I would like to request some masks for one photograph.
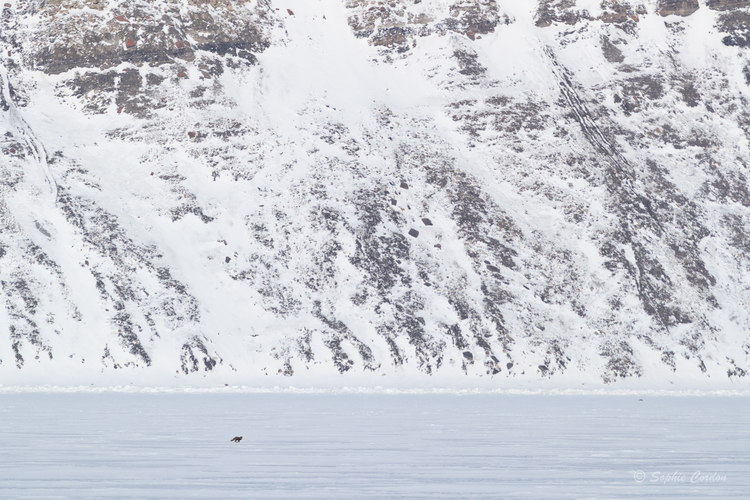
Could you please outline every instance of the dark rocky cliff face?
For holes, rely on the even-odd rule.
[[[675,15],[680,16],[689,16],[699,9],[699,4],[697,0],[660,0],[658,8],[658,13],[663,16]]]
[[[59,74],[70,70],[87,68],[108,69],[123,63],[132,63],[138,66],[174,63],[176,58],[193,63],[196,50],[219,56],[231,55],[251,61],[255,60],[253,54],[261,51],[269,45],[259,28],[266,11],[252,8],[249,2],[233,2],[228,0],[176,2],[131,2],[119,4],[105,0],[81,0],[72,2],[51,0],[29,5],[20,11],[24,14],[32,14],[41,21],[36,28],[22,34],[26,41],[34,40],[32,52],[27,60],[30,67],[51,74]]]
[[[305,371],[328,367],[339,373],[442,372],[509,379],[560,377],[586,371],[606,382],[662,374],[742,379],[748,368],[750,320],[745,305],[750,238],[748,177],[748,2],[711,1],[707,3],[717,34],[697,33],[678,16],[700,15],[698,1],[602,2],[595,11],[566,0],[542,0],[529,12],[489,0],[456,1],[442,8],[423,2],[326,1],[317,8],[260,1],[201,0],[115,3],[100,0],[12,3],[3,10],[3,164],[0,179],[0,279],[6,349],[0,351],[1,369],[83,365],[105,370],[147,368],[182,376],[210,373],[304,377]],[[329,62],[324,51],[346,46],[365,61],[355,71],[387,72],[392,81],[360,81],[347,87],[351,60]],[[322,44],[334,31],[341,38],[315,55],[326,69],[298,77],[290,58],[306,44]],[[413,106],[386,99],[378,84],[406,96],[412,83],[435,92],[429,103],[415,93]],[[348,109],[335,106],[329,92],[347,95],[371,92],[374,97]],[[714,58],[692,56],[698,34]],[[332,71],[338,76],[318,93],[314,80]],[[277,100],[274,85],[292,89]]]
[[[117,109],[146,118],[152,110],[165,107],[173,90],[162,83],[188,77],[189,70],[196,71],[205,81],[220,75],[226,65],[234,66],[251,65],[257,62],[255,55],[268,47],[267,35],[262,32],[268,9],[252,8],[248,2],[216,1],[212,2],[192,1],[182,4],[167,2],[130,2],[121,5],[101,0],[76,2],[49,1],[26,7],[23,12],[41,20],[35,29],[12,34],[12,43],[23,51],[24,65],[49,75],[67,74],[65,85],[73,95],[88,101],[88,110],[101,113],[113,102],[117,104]]]
[[[722,11],[739,9],[741,8],[750,7],[750,1],[744,0],[709,0],[705,3],[710,9]]]
[[[562,23],[573,25],[583,20],[599,20],[605,23],[613,23],[620,24],[639,21],[639,16],[646,14],[646,8],[642,3],[636,2],[629,3],[627,2],[605,1],[601,4],[602,13],[595,18],[586,10],[580,9],[574,0],[541,0],[536,15],[536,25],[540,27],[548,27],[555,23]]]

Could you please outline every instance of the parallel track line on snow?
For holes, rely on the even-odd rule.
[[[11,95],[10,88],[10,81],[5,66],[0,63],[0,83],[2,87],[3,99],[8,107],[7,111],[9,118],[9,123],[23,140],[41,169],[43,173],[51,195],[53,199],[53,204],[57,203],[58,193],[58,185],[54,178],[49,167],[47,153],[42,142],[35,134],[20,112]]]

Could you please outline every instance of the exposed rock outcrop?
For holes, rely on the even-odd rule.
[[[616,0],[604,0],[601,4],[601,13],[595,17],[589,11],[581,9],[574,0],[541,0],[536,15],[536,25],[540,27],[547,27],[554,23],[561,23],[573,25],[581,21],[600,20],[605,23],[624,24],[638,22],[640,17],[647,12],[643,3],[638,1]]]
[[[737,9],[741,8],[750,7],[750,0],[707,0],[706,4],[710,9],[714,10],[723,11]]]
[[[368,38],[373,45],[398,48],[400,52],[406,52],[415,42],[415,38],[427,36],[431,34],[459,33],[473,39],[477,36],[493,32],[498,24],[509,24],[512,20],[506,15],[502,14],[494,0],[455,1],[444,10],[434,11],[428,2],[377,2],[370,0],[347,0],[346,7],[350,9],[349,24],[357,37]]]
[[[669,16],[673,15],[685,17],[691,15],[699,9],[699,5],[698,0],[660,0],[657,7],[657,12],[662,16]]]

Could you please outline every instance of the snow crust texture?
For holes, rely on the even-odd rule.
[[[102,0],[10,1],[2,10],[0,226],[0,371],[11,383],[76,383],[104,377],[188,384],[201,377],[250,383],[254,380],[396,375],[444,380],[489,378],[500,387],[541,378],[608,383],[635,378],[657,387],[677,379],[706,386],[745,387],[749,361],[750,233],[748,177],[750,126],[750,1],[449,0],[411,1],[327,0],[165,0],[119,3]]]
[[[399,499],[565,499],[600,498],[604,489],[610,499],[745,499],[750,485],[750,459],[745,452],[750,441],[750,419],[745,398],[700,397],[560,396],[351,395],[256,394],[243,396],[215,394],[25,394],[4,394],[0,404],[4,424],[0,429],[0,475],[4,498],[149,499]],[[229,441],[235,436],[244,437],[239,443]]]

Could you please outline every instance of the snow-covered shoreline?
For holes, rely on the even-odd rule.
[[[347,386],[316,387],[287,385],[246,386],[242,385],[211,386],[207,385],[181,386],[94,385],[94,384],[76,386],[36,385],[0,385],[0,394],[41,393],[91,393],[176,394],[268,394],[355,395],[454,395],[458,396],[481,395],[576,396],[618,396],[695,397],[720,396],[725,397],[750,397],[750,389],[741,388],[733,389],[696,389],[690,388],[676,389],[621,388],[615,387],[596,387],[582,388],[548,387],[494,388],[459,386],[448,387],[432,386],[417,387],[361,386]]]

